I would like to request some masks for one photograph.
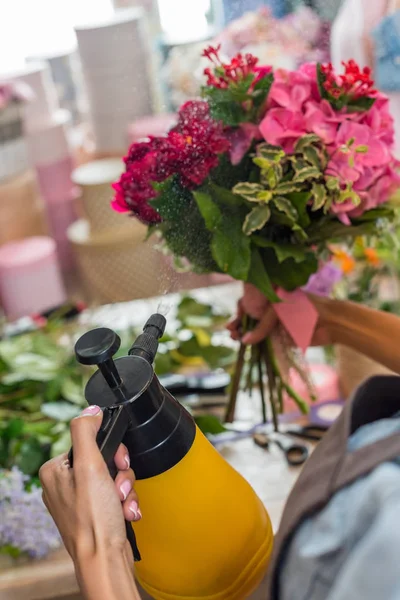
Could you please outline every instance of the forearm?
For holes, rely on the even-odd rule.
[[[132,565],[127,554],[111,554],[106,550],[100,550],[92,557],[78,560],[75,565],[77,578],[80,588],[85,600],[140,600],[140,596],[134,580]]]
[[[314,303],[320,315],[321,320],[328,333],[331,343],[350,347],[376,361],[393,371],[400,374],[400,317],[391,314],[374,310],[359,304],[345,301],[328,300],[320,298],[312,298]]]

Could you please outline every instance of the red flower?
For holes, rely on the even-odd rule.
[[[182,106],[179,113],[178,124],[169,134],[169,138],[174,147],[179,148],[179,162],[177,169],[182,185],[191,189],[202,184],[211,170],[218,165],[218,155],[228,151],[231,145],[223,133],[223,125],[213,120],[209,114],[209,107],[207,102],[195,101],[189,101]]]
[[[209,68],[204,69],[204,73],[207,77],[207,85],[221,89],[227,89],[230,85],[239,83],[249,75],[257,72],[256,66],[258,62],[257,58],[250,54],[243,55],[239,53],[227,64],[223,63],[219,55],[221,45],[214,47],[210,46],[204,50],[202,56],[208,58],[215,65],[213,69]]]
[[[346,63],[342,63],[345,69],[345,73],[341,75],[336,74],[331,63],[327,65],[322,66],[322,72],[325,76],[324,89],[333,97],[337,99],[344,97],[354,100],[363,97],[371,97],[377,92],[374,88],[374,82],[371,76],[371,68],[365,67],[362,71],[353,59]]]
[[[146,223],[156,223],[161,220],[159,215],[147,202],[156,197],[157,193],[151,183],[164,181],[174,174],[178,175],[182,186],[193,189],[202,184],[211,170],[218,165],[218,155],[229,150],[230,145],[223,133],[223,125],[213,120],[209,114],[209,108],[207,102],[191,101],[183,105],[179,112],[177,126],[172,129],[166,137],[152,138],[147,142],[133,144],[125,158],[126,171],[113,187],[116,192],[113,203],[114,210],[131,211],[141,220]]]

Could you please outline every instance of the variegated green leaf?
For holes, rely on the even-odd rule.
[[[285,152],[279,147],[274,146],[267,144],[260,144],[257,148],[257,156],[268,160],[272,162],[278,162],[285,157]]]
[[[361,199],[359,195],[354,190],[348,189],[346,190],[341,192],[336,200],[336,203],[341,204],[349,200],[352,202],[355,207],[359,206],[360,202],[361,204]]]
[[[312,187],[313,203],[312,210],[315,211],[320,210],[324,206],[327,199],[327,192],[325,186],[321,184],[314,183]]]
[[[297,171],[294,177],[293,181],[297,183],[303,183],[311,179],[318,179],[321,175],[321,173],[319,169],[315,167],[310,166],[298,171]]]
[[[312,134],[308,134],[306,135],[301,137],[297,142],[295,146],[295,151],[296,153],[300,153],[308,146],[321,142],[321,140],[318,135]]]
[[[272,189],[275,189],[281,180],[283,176],[283,169],[281,164],[277,163],[276,164],[272,164],[270,168],[261,172],[261,183],[266,186]]]
[[[244,182],[236,185],[232,190],[233,193],[241,196],[248,200],[253,201],[257,201],[257,194],[264,190],[263,186],[257,183],[252,183]]]
[[[325,201],[324,209],[323,209],[325,214],[327,214],[330,210],[332,206],[334,199],[330,196],[328,196],[326,203]]]
[[[273,163],[271,160],[264,157],[256,157],[252,159],[254,163],[255,164],[262,169],[265,170],[269,169]]]
[[[264,191],[258,193],[257,197],[257,201],[261,202],[266,203],[270,202],[273,197],[273,192],[268,190],[264,190]]]
[[[278,181],[275,170],[272,168],[271,168],[267,171],[266,176],[269,187],[272,189],[276,188]]]
[[[251,212],[246,216],[243,226],[243,232],[247,235],[251,235],[255,231],[262,229],[269,220],[271,215],[270,208],[266,205],[253,208]]]
[[[303,155],[307,161],[309,163],[320,171],[322,167],[321,161],[320,154],[317,149],[313,146],[306,146],[308,147],[304,148]]]
[[[326,186],[328,190],[333,191],[339,191],[340,189],[340,185],[339,180],[335,177],[331,176],[327,176],[329,177],[326,177]]]
[[[298,216],[298,212],[292,204],[289,199],[281,196],[276,196],[278,197],[274,197],[273,202],[275,206],[279,211],[284,213],[286,217],[287,217],[294,223],[296,223]]]
[[[283,182],[278,185],[275,191],[277,194],[282,195],[290,194],[290,193],[302,191],[303,187],[300,183],[291,181],[287,181],[289,182]]]

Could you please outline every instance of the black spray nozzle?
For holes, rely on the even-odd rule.
[[[146,323],[143,329],[143,333],[136,339],[129,352],[129,355],[133,356],[141,356],[147,360],[151,364],[153,363],[158,349],[159,340],[164,334],[166,323],[165,317],[157,313],[152,315]]]

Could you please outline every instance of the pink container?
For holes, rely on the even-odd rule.
[[[41,194],[46,205],[62,203],[73,194],[75,187],[71,180],[71,176],[74,166],[72,156],[66,156],[66,157],[53,163],[39,166],[36,167],[37,176]]]
[[[56,243],[58,257],[62,270],[70,270],[75,265],[72,248],[69,241],[67,234],[68,227],[77,220],[76,203],[78,194],[75,190],[68,198],[61,203],[48,204],[46,208],[49,227],[52,236]]]
[[[7,317],[12,320],[35,313],[40,313],[54,307],[64,304],[66,300],[66,295],[61,276],[57,258],[56,245],[55,241],[47,237],[32,237],[20,241],[7,243],[0,248],[0,293],[4,311]]]
[[[128,138],[129,144],[139,141],[150,136],[160,136],[164,135],[176,124],[177,118],[175,114],[167,113],[147,117],[136,120],[128,126]]]

